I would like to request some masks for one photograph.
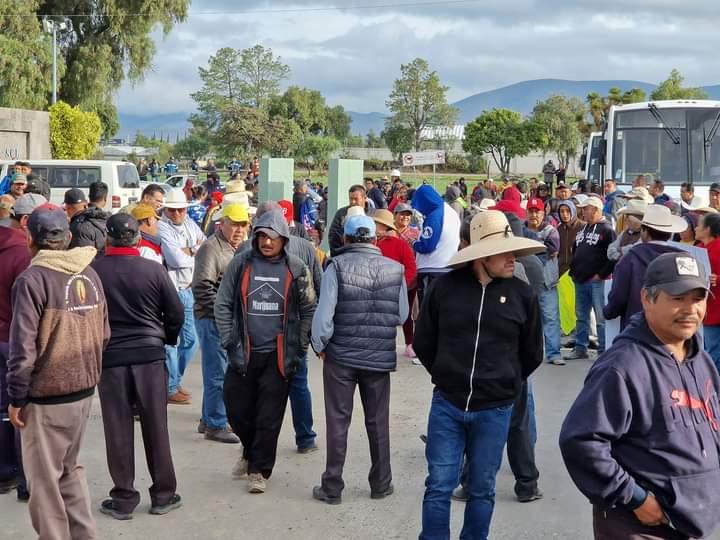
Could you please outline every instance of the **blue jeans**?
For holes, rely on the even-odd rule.
[[[227,418],[223,396],[223,384],[228,363],[227,352],[223,349],[215,322],[212,318],[195,319],[195,326],[200,343],[203,384],[202,415],[202,421],[209,429],[224,429],[227,425]]]
[[[308,377],[307,354],[301,360],[300,365],[289,381],[289,396],[291,408],[293,424],[296,436],[296,444],[299,449],[308,448],[314,445],[316,434],[313,430],[313,425],[312,404],[310,391],[308,385]]]
[[[468,461],[467,503],[465,508],[464,523],[460,536],[460,540],[487,540],[494,506],[496,476],[502,462],[503,450],[507,439],[513,405],[472,412],[466,412],[456,407],[444,398],[439,391],[434,391],[428,422],[426,452],[428,470],[422,513],[422,530],[419,540],[450,540],[450,503],[452,491],[458,485],[465,453]]]
[[[560,324],[559,303],[557,287],[553,287],[550,289],[544,289],[538,296],[539,303],[541,308],[545,350],[545,358],[550,361],[561,357],[561,333]]]
[[[589,340],[590,310],[594,310],[596,318],[598,339],[599,344],[598,353],[605,351],[605,331],[604,333],[605,322],[603,313],[604,301],[604,280],[582,283],[574,282],[575,288],[575,307],[577,323],[576,324],[576,342],[575,349],[579,351],[587,351]]]
[[[190,362],[197,348],[197,337],[195,332],[193,311],[194,299],[191,288],[178,290],[179,298],[184,307],[184,320],[176,346],[166,346],[166,364],[168,371],[168,394],[171,395],[175,393],[180,385],[187,366]]]
[[[720,371],[720,325],[704,325],[703,329],[704,347],[706,351],[711,357],[718,371]]]

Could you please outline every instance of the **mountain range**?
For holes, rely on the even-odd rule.
[[[644,90],[648,96],[657,85],[640,81],[623,80],[577,81],[557,79],[541,79],[520,82],[496,89],[478,93],[451,104],[458,109],[458,124],[465,124],[480,115],[483,111],[495,108],[508,108],[528,115],[537,102],[546,99],[551,95],[556,94],[579,98],[584,101],[588,93],[595,92],[606,96],[610,88],[617,87],[624,91],[636,88]],[[187,120],[188,113],[178,113],[146,116],[128,115],[119,113],[120,127],[119,137],[131,138],[138,131],[148,136],[164,134],[174,142],[177,134],[181,137],[190,126]],[[376,112],[364,113],[348,111],[352,121],[352,134],[366,135],[371,130],[378,134],[383,130],[387,113]],[[710,99],[720,100],[720,84],[703,87]]]

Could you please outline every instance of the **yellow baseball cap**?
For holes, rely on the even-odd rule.
[[[139,203],[134,206],[130,212],[133,218],[139,221],[153,217],[157,217],[156,212],[152,206],[143,203]]]
[[[235,222],[249,222],[249,217],[247,208],[243,205],[238,203],[231,203],[223,206],[223,216]]]

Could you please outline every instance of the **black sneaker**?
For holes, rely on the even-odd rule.
[[[454,500],[462,502],[467,502],[468,496],[465,490],[462,485],[460,485],[454,489],[450,497]]]
[[[115,508],[113,499],[107,499],[101,502],[100,508],[100,512],[106,515],[108,515],[117,520],[129,520],[133,519],[132,513],[121,512]]]
[[[319,450],[318,446],[314,443],[313,442],[310,446],[304,447],[298,447],[297,449],[297,453],[300,454],[307,454],[315,452]]]
[[[391,482],[386,489],[381,491],[371,491],[370,495],[371,499],[383,499],[393,494],[394,492],[394,488]]]
[[[423,434],[420,434],[419,437],[421,441],[425,444],[427,444],[427,435]]]
[[[232,431],[225,428],[217,429],[206,427],[204,434],[204,438],[207,440],[223,443],[232,444],[236,444],[240,442],[240,440]]]
[[[197,428],[197,432],[200,434],[204,434],[206,432],[207,428],[206,423],[201,420],[200,420]]]
[[[153,505],[150,510],[150,514],[157,515],[163,515],[181,507],[182,505],[182,500],[180,494],[174,494],[171,498],[166,504],[162,505]]]
[[[529,494],[517,495],[518,502],[522,503],[526,503],[542,499],[544,495],[538,488],[537,490]]]
[[[337,505],[341,504],[341,496],[331,496],[327,494],[321,486],[314,486],[312,494],[313,498],[331,505]]]

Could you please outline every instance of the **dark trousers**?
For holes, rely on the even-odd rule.
[[[275,464],[278,440],[288,400],[289,382],[281,374],[277,365],[277,352],[267,353],[252,352],[246,374],[241,374],[230,367],[226,373],[224,387],[224,397],[229,423],[236,435],[240,438],[243,445],[243,456],[248,462],[248,474],[260,473],[266,478],[270,477]]]
[[[10,402],[7,390],[6,373],[7,375],[8,343],[0,342],[0,481],[8,481],[17,478],[19,490],[27,491],[26,481],[22,464],[22,458],[20,434],[20,430],[15,429],[9,421],[7,413]]]
[[[415,300],[417,290],[413,288],[408,290],[408,301],[409,311],[408,316],[402,327],[403,331],[404,339],[406,346],[411,345],[414,337],[414,322],[412,318],[413,304]]]
[[[389,422],[390,373],[355,369],[341,366],[326,357],[323,366],[323,375],[326,421],[327,454],[326,469],[322,476],[322,487],[329,496],[339,496],[345,486],[342,477],[347,447],[347,436],[352,416],[355,389],[358,385],[363,408],[371,458],[371,467],[368,478],[372,491],[385,491],[392,481],[390,458]]]
[[[632,511],[624,509],[616,508],[606,510],[593,506],[593,531],[595,540],[690,540],[688,536],[682,534],[666,525],[656,526],[645,526],[637,519]]]
[[[140,501],[140,493],[134,489],[135,467],[133,404],[139,416],[148,469],[153,482],[149,490],[152,506],[167,504],[176,492],[176,478],[171,453],[167,417],[167,374],[164,359],[147,364],[116,367],[103,369],[99,389],[105,437],[108,466],[114,486],[109,492],[118,511],[131,513]]]
[[[515,492],[518,497],[534,494],[538,488],[539,472],[535,464],[535,445],[537,437],[535,422],[534,400],[531,389],[527,381],[522,384],[521,391],[514,403],[507,440],[507,455],[509,464],[515,478]],[[461,484],[464,489],[467,484],[468,464],[465,459],[461,479]]]

